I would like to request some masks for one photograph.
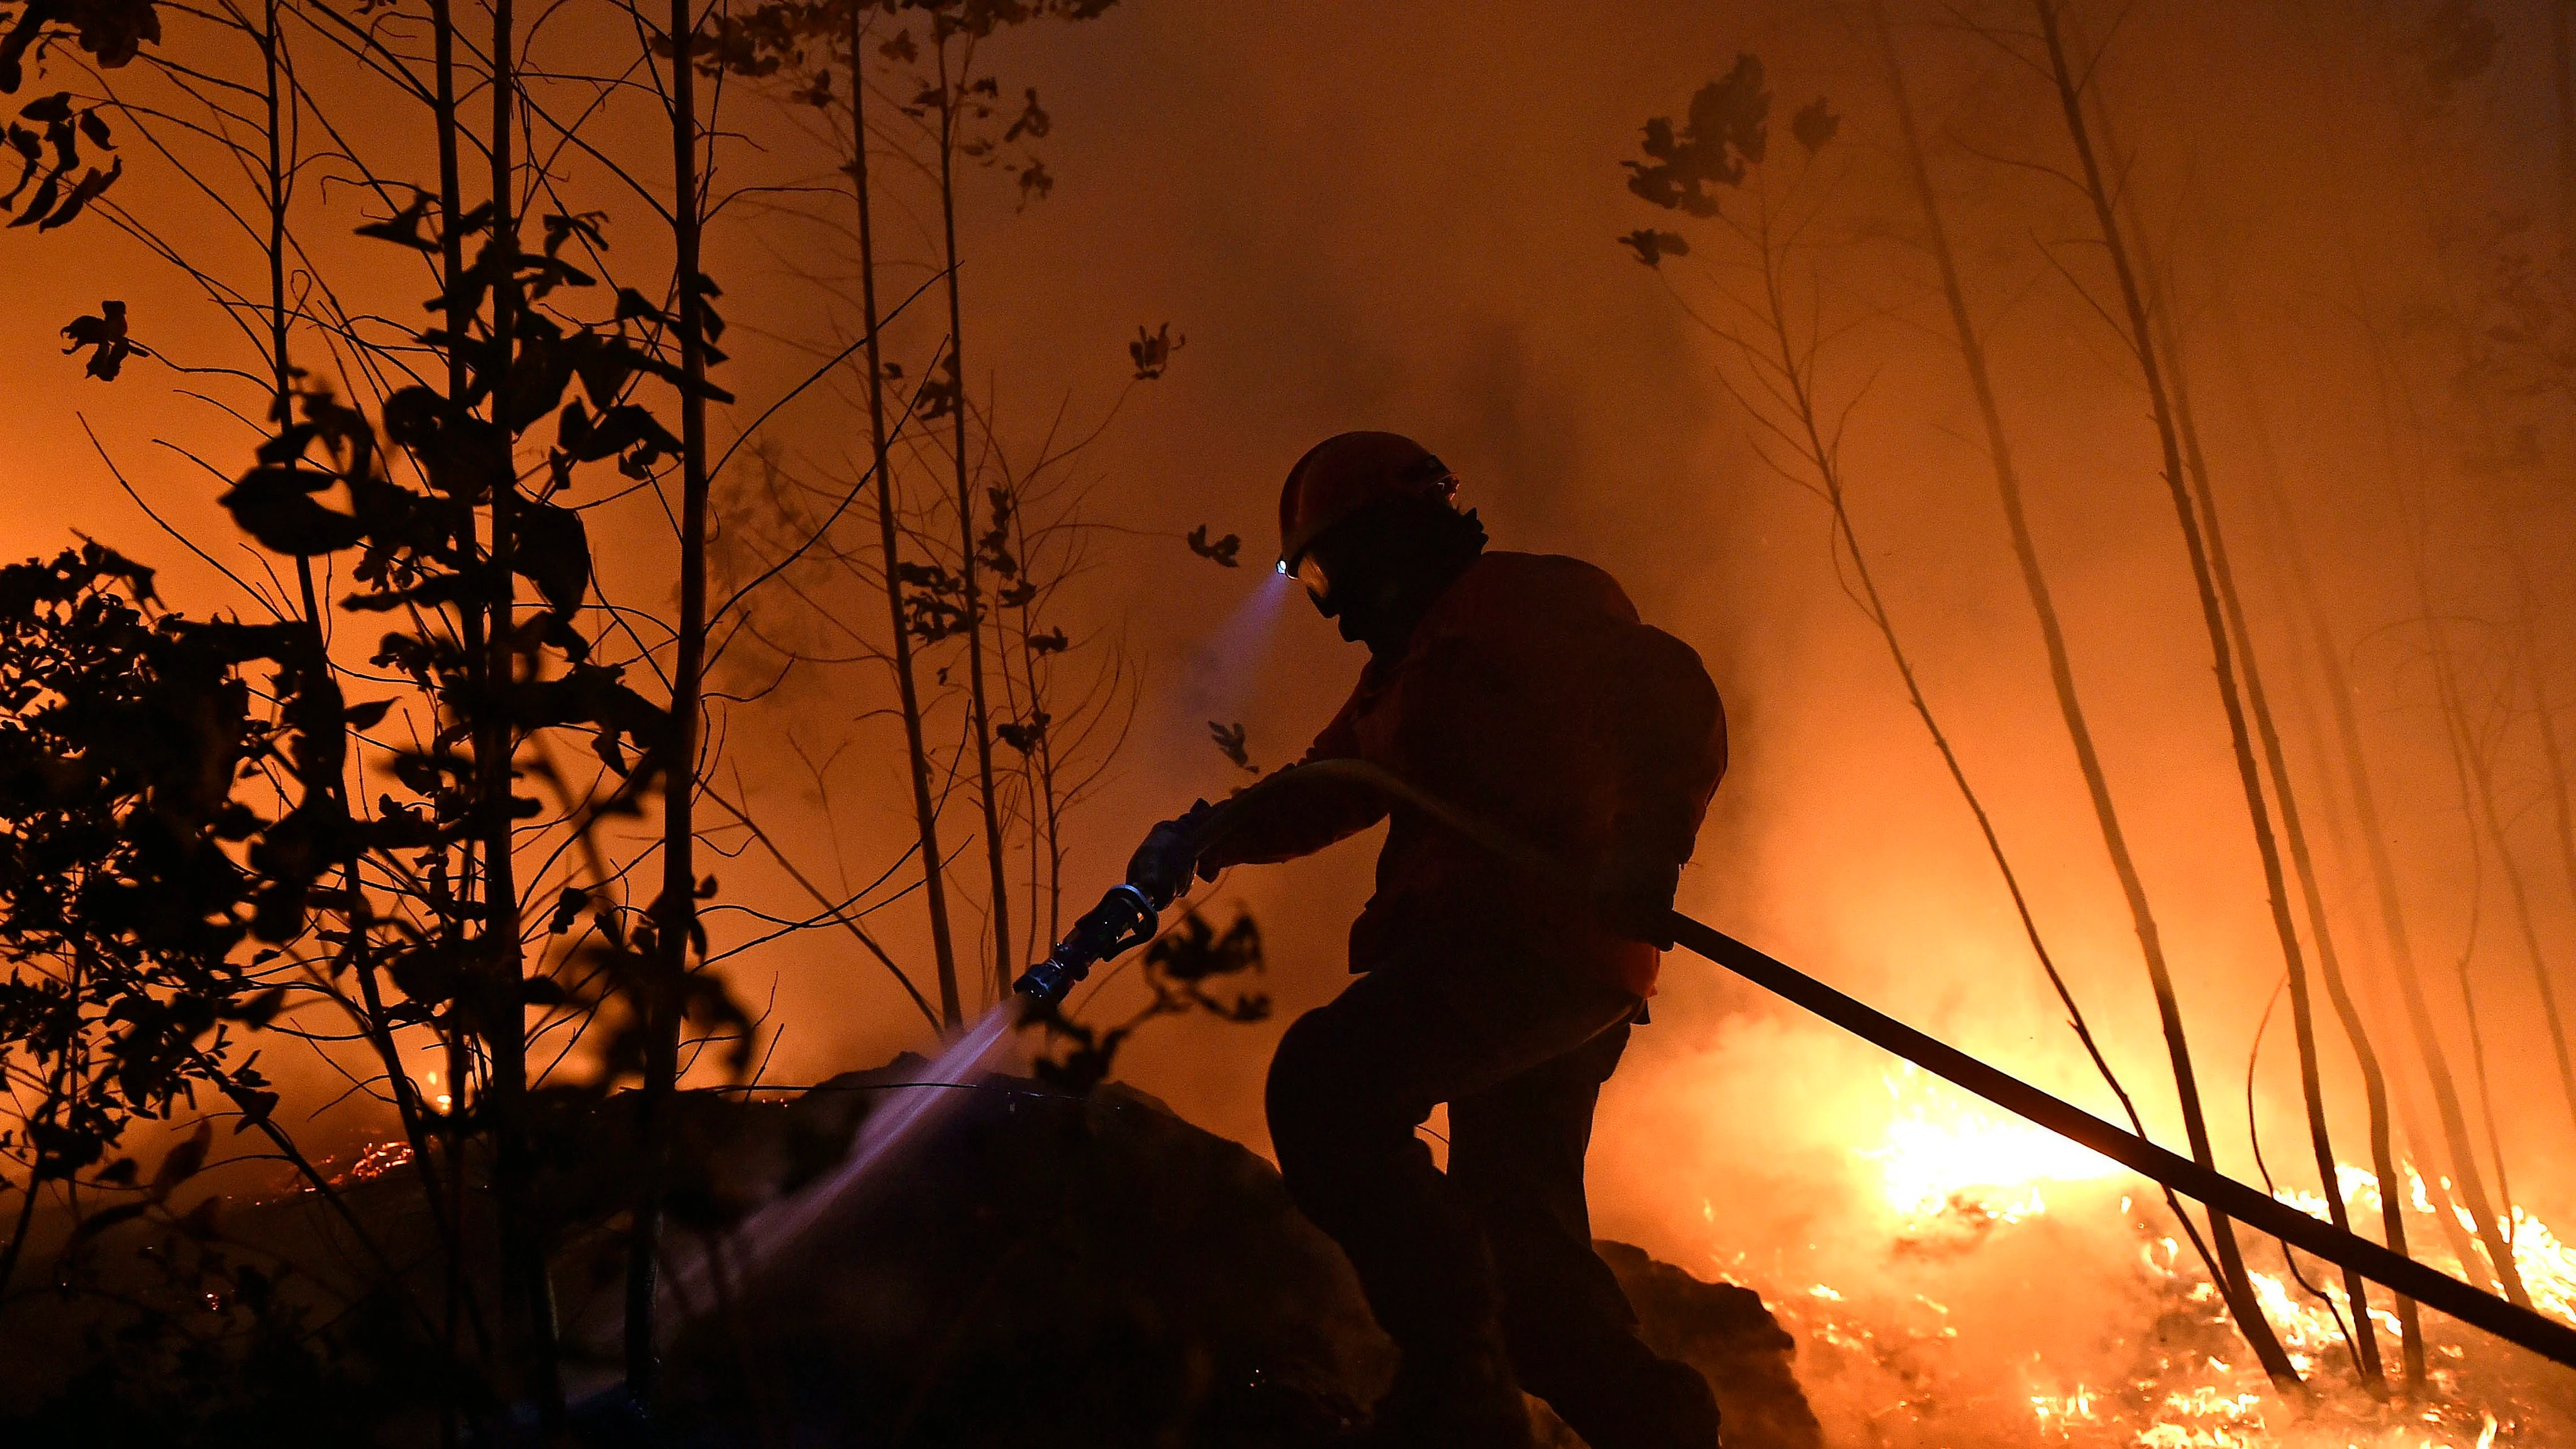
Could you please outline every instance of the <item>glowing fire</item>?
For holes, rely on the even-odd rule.
[[[2046,1211],[2045,1185],[2105,1179],[2120,1173],[2118,1164],[2053,1132],[1930,1082],[1909,1062],[1885,1077],[1885,1086],[1897,1105],[1881,1145],[1858,1152],[1879,1165],[1888,1206],[1902,1218],[1924,1217],[1966,1205],[2008,1223]]]
[[[1800,1263],[1792,1250],[1761,1270],[1773,1309],[1803,1344],[1800,1373],[1821,1408],[1839,1401],[1866,1422],[1845,1425],[1862,1440],[1894,1449],[2009,1442],[2132,1449],[2480,1449],[2570,1442],[2557,1372],[2431,1312],[2423,1315],[2430,1383],[2422,1399],[2376,1399],[2361,1393],[2345,1331],[2352,1310],[2337,1272],[2301,1254],[2286,1273],[2279,1244],[2241,1232],[2255,1294],[2294,1364],[2320,1396],[2305,1410],[2286,1404],[2264,1380],[2200,1263],[2151,1191],[2111,1161],[1907,1068],[1885,1077],[1891,1108],[1878,1142],[1854,1153],[1874,1169],[1890,1221],[1878,1271]],[[2518,1269],[2540,1311],[2576,1319],[2576,1249],[2519,1207],[2508,1231]],[[1925,1291],[1987,1282],[1996,1274],[2022,1275],[2043,1305],[2052,1289],[2069,1294],[2062,1313],[2033,1322],[1984,1305],[1969,1319]],[[2428,1188],[2409,1171],[2409,1248],[2431,1266],[2461,1273],[2444,1248],[2465,1235],[2443,1233]],[[2380,1183],[2348,1166],[2338,1174],[2357,1226],[2377,1226]],[[2394,1378],[2400,1326],[2390,1298],[2377,1292],[2368,1311]],[[2284,1188],[2279,1199],[2322,1218],[2327,1206],[2317,1193]],[[1747,1254],[1720,1259],[1737,1276],[1758,1272]],[[2084,1282],[2120,1296],[2095,1304],[2080,1296]],[[2152,1322],[2128,1327],[2142,1301]]]

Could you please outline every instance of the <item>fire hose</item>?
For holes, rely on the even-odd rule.
[[[1878,1010],[1729,935],[1674,910],[1663,927],[1679,945],[1922,1069],[2233,1219],[2563,1366],[2576,1368],[2576,1329],[2277,1201],[2271,1195],[2114,1125]],[[1022,976],[1016,991],[1056,1004],[1091,968],[1153,937],[1160,911],[1137,886],[1120,884],[1047,957]],[[1332,759],[1296,766],[1247,789],[1238,801],[1290,778],[1336,780],[1398,798],[1506,861],[1542,879],[1562,879],[1566,873],[1545,855],[1371,764]]]

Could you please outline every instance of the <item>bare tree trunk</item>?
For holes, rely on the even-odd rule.
[[[2533,973],[2543,1023],[2551,1042],[2563,1096],[2576,1120],[2576,1063],[2571,1063],[2570,1044],[2521,865],[2513,851],[2498,802],[2491,757],[2470,735],[2467,711],[2455,670],[2437,662],[2437,677],[2446,681],[2444,688],[2464,771],[2479,821],[2502,866],[2520,940]]]
[[[925,893],[944,1024],[951,1030],[963,1024],[962,1007],[947,899],[944,868],[910,636],[902,593],[899,541],[884,404],[884,373],[878,336],[879,322],[867,151],[862,10],[853,4],[851,18],[852,179],[858,226],[872,452],[883,572],[890,617],[893,659],[906,745],[916,827],[922,855]]]
[[[446,397],[453,416],[466,410],[471,375],[463,342],[469,335],[474,315],[463,294],[463,240],[458,221],[464,214],[459,114],[456,93],[455,25],[450,0],[430,0],[433,47],[433,111],[440,191],[439,217],[440,273],[448,335]],[[443,1063],[449,1079],[449,1109],[442,1117],[450,1176],[449,1219],[458,1226],[458,1249],[462,1249],[466,1174],[464,1130],[469,1054],[463,1033],[450,1031]],[[457,1360],[461,1318],[473,1322],[480,1337],[486,1332],[461,1250],[450,1252],[445,1275],[443,1333],[450,1363]],[[482,611],[470,603],[458,609],[466,657],[481,659],[484,640]],[[470,833],[461,843],[463,874],[472,876],[475,842]],[[442,930],[453,936],[460,913],[441,911]],[[443,1430],[452,1436],[453,1408],[443,1411]],[[506,1300],[511,1290],[505,1275],[502,1292]],[[491,1346],[487,1338],[480,1346],[488,1356]]]
[[[507,410],[517,322],[514,126],[517,95],[513,0],[493,0],[490,60],[492,232],[492,374],[488,381],[492,421],[503,440],[503,461],[491,479],[491,535],[486,564],[480,691],[484,704],[476,726],[476,802],[482,850],[481,924],[495,1199],[509,1336],[545,1423],[559,1423],[563,1407],[550,1276],[532,1205],[534,1167],[526,1134],[527,1072],[522,999],[523,957],[513,853],[512,775],[514,732],[503,702],[513,685],[515,474],[515,430]]]
[[[2527,1307],[2531,1305],[2495,1202],[2489,1198],[2454,1076],[2449,1067],[2405,930],[2395,870],[2388,858],[2360,744],[2357,722],[2351,719],[2349,690],[2333,690],[2350,772],[2354,775],[2361,827],[2380,881],[2383,915],[2389,925],[2401,997],[2426,1065],[2455,1179],[2469,1207],[2492,1272],[2509,1301]],[[2363,323],[2381,372],[2383,413],[2393,427],[2401,401],[2410,431],[2422,426],[2401,381],[2394,400],[2385,394],[2393,369],[2384,340],[2365,313]],[[2389,467],[2402,530],[2419,545],[2424,524],[2391,443]],[[2419,552],[2416,562],[2419,605],[2430,615],[2430,587]]]
[[[2243,786],[2252,812],[2276,919],[2286,919],[2285,887],[2261,802],[2261,790],[2234,677],[2224,623],[2184,475],[2179,442],[2141,290],[2085,118],[2081,93],[2066,52],[2057,0],[2034,0],[2064,120],[2081,166],[2086,189],[2122,295],[2129,343],[2147,388],[2163,455],[2163,467],[2197,586]],[[2301,1388],[2300,1377],[2256,1304],[2230,1221],[2213,1211],[2210,1227],[2222,1270],[2237,1300],[2251,1309],[2241,1323],[2268,1376],[2285,1391]],[[2192,1073],[2170,980],[2156,968],[2158,1008],[2165,1019],[2194,1156],[2207,1165],[2212,1159],[2204,1112]],[[2149,952],[2161,964],[2160,947]]]
[[[2259,737],[2277,808],[2304,886],[2321,951],[2330,952],[2321,908],[2305,858],[2305,843],[2293,784],[2269,707],[2250,630],[2229,560],[2217,505],[2195,423],[2176,329],[2168,300],[2154,307],[2170,379],[2175,421],[2184,444],[2186,464],[2207,537],[2210,563],[2241,673],[2246,706]],[[2351,1232],[2349,1209],[2342,1188],[2325,1108],[2311,994],[2302,951],[2281,879],[2278,851],[2267,850],[2267,876],[2274,889],[2274,925],[2282,943],[2310,1144],[2330,1220],[2340,1231]],[[2372,1393],[2386,1393],[2386,1379],[2363,1278],[2347,1266],[2342,1275],[2352,1314],[2349,1330],[2361,1381]],[[2270,843],[2270,824],[2258,783],[2248,797],[2261,839]]]
[[[2284,832],[2316,947],[2320,974],[2363,1078],[2373,1170],[2378,1179],[2383,1237],[2392,1251],[2409,1254],[2404,1212],[2405,1186],[2396,1166],[2386,1073],[2342,969],[2335,937],[2304,823],[2289,789],[2268,707],[2257,712],[2283,807]],[[2252,416],[2258,497],[2265,507],[2276,557],[2284,561],[2320,651],[2332,651],[2331,630],[2313,585],[2281,481],[2251,371],[2244,367],[2231,314],[2227,336]],[[2420,1313],[2414,1300],[2400,1294],[2395,1298],[2406,1390],[2419,1395],[2428,1385]],[[2327,756],[2321,739],[2314,736],[2314,715],[2302,707],[2318,761]],[[2328,689],[2343,689],[2339,662],[2327,661]],[[2240,634],[2240,647],[2252,658],[2251,643]],[[2325,794],[2332,824],[2332,790]],[[2460,1230],[2455,1219],[2447,1225],[2454,1235]]]
[[[2571,820],[2571,784],[2557,733],[2533,619],[2534,608],[2525,585],[2526,602],[2519,622],[2518,663],[2529,683],[2544,762],[2549,774],[2556,839],[2563,868],[2572,891],[2576,889],[2576,820]],[[2562,1087],[2572,1118],[2576,1120],[2576,1064],[2571,1064],[2566,1028],[2547,969],[2518,868],[2512,868],[2517,912],[2527,951],[2535,969]],[[2487,783],[2488,814],[2495,817],[2492,781]]]
[[[31,1147],[28,1153],[28,1171],[18,1212],[5,1248],[0,1248],[0,1301],[4,1301],[32,1227],[45,1157],[42,1147]],[[50,1127],[63,1102],[66,1082],[70,1079],[74,1055],[69,1034],[62,1050],[58,1053],[38,1110],[23,1119],[29,1126],[41,1122]],[[80,1001],[79,958],[76,953],[64,999],[74,1002]]]
[[[2454,969],[2470,1045],[2472,1067],[2489,1156],[2496,1175],[2497,1201],[2501,1210],[2498,1225],[2509,1258],[2513,1247],[2513,1203],[2508,1162],[2502,1148],[2495,1092],[2490,1073],[2483,1026],[2472,973],[2483,909],[2483,862],[2479,806],[2490,794],[2484,787],[2488,767],[2482,744],[2475,738],[2444,643],[2430,617],[2437,693],[2451,753],[2462,818],[2471,838],[2471,851],[2477,870],[2471,886],[2471,922]],[[2490,811],[2484,840],[2504,854],[2506,845]]]
[[[1020,483],[998,452],[994,459],[1001,482],[987,492],[996,544],[995,558],[987,561],[996,577],[1015,581],[995,593],[996,613],[993,632],[1004,730],[1032,728],[1036,721],[1036,670],[1028,650],[1029,610],[1024,602],[1014,609],[1006,603],[1015,588],[1028,582],[1025,541],[1020,532]],[[1023,928],[1031,940],[1004,942],[1000,948],[1021,963],[1036,958],[1034,937],[1039,913],[1038,881],[1043,843],[1035,774],[1034,739],[1018,749],[1017,786],[1029,809],[1030,844],[1028,853],[1029,915]],[[1005,569],[998,560],[1009,557],[1016,569]],[[1021,691],[1024,684],[1029,692],[1024,707]],[[1020,667],[1016,673],[1011,662],[1016,654]]]
[[[2041,633],[2055,695],[2107,852],[2126,900],[2159,1007],[2159,1015],[2196,1160],[2214,1168],[2188,1047],[2152,909],[2126,839],[2075,682],[2064,632],[2027,520],[2017,471],[1979,332],[1974,325],[1881,0],[1874,0],[1873,11],[1884,63],[1897,106],[1909,173],[1926,220],[1926,237],[1939,269],[1959,351],[1978,407],[2014,554]],[[2270,1333],[2241,1271],[2227,1272],[2178,1198],[2167,1189],[2168,1206],[2201,1255],[2213,1281],[2252,1343]],[[2225,1219],[2212,1213],[2212,1226],[2234,1254]]]
[[[2490,1270],[2509,1300],[2526,1307],[2530,1303],[2487,1191],[2455,1080],[2413,954],[2395,869],[2388,852],[2348,687],[2321,616],[2315,622],[2328,666],[2328,694],[2335,702],[2336,723],[2355,800],[2358,832],[2365,842],[2378,892],[2400,999],[2431,1088],[2454,1178],[2485,1248]],[[2461,1254],[2465,1267],[2476,1268],[2468,1254]],[[2410,1127],[2407,1135],[2420,1142],[2426,1140]]]
[[[291,424],[294,401],[286,275],[287,219],[294,175],[285,152],[284,106],[287,92],[279,0],[266,0],[261,45],[265,95],[266,165],[263,181],[269,218],[267,243],[272,420],[281,431]],[[385,1009],[363,914],[349,918],[349,953],[365,1015],[361,1028],[385,1069],[388,1088],[424,1194],[424,1202],[443,1251],[452,1259],[462,1248],[447,1212],[424,1128],[416,1087],[404,1067]],[[299,553],[295,560],[303,618],[310,632],[311,667],[324,677],[331,672],[325,613],[318,597],[310,557]],[[340,860],[343,887],[355,912],[365,907],[355,850]],[[349,813],[345,783],[335,779],[327,785],[335,812],[344,820]]]
[[[2572,894],[2576,892],[2576,787],[2576,781],[2571,781],[2556,727],[2543,664],[2531,620],[2531,607],[2525,607],[2521,645],[2522,665],[2529,680],[2545,764],[2549,773],[2555,832],[2562,868]],[[2552,1010],[2553,1041],[2564,1086],[2576,1077],[2571,1071],[2563,1028],[2559,1027],[2554,1002]],[[2569,1087],[2571,1110],[2576,1110],[2576,1086]]]
[[[955,383],[953,447],[961,549],[961,583],[968,653],[971,720],[989,872],[995,999],[1008,996],[1012,977],[1009,890],[992,760],[992,742],[983,651],[984,620],[978,578],[977,541],[971,471],[967,450],[966,378],[962,344],[962,307],[956,235],[954,159],[957,145],[955,99],[947,67],[948,37],[942,32],[935,45],[939,106],[940,191],[950,326],[949,357]]]
[[[293,397],[288,344],[288,309],[286,303],[286,218],[293,175],[284,158],[279,12],[278,0],[266,0],[264,30],[259,36],[265,82],[267,160],[265,182],[269,227],[266,248],[270,290],[270,334],[273,377],[271,417],[281,431],[292,422]],[[313,630],[316,655],[327,658],[321,645],[325,621],[318,602],[309,555],[296,554],[295,567],[305,621]]]
[[[2325,611],[2304,571],[2297,574],[2332,704],[2340,748],[2377,894],[2394,977],[2411,1036],[2431,1090],[2453,1178],[2467,1204],[2497,1280],[2511,1302],[2529,1302],[2491,1209],[2454,1075],[2429,1004],[2406,923],[2403,896],[2378,808],[2353,698]],[[2420,435],[2422,425],[2400,379],[2391,398],[2391,379],[2396,377],[2388,346],[2372,316],[2369,282],[2372,265],[2345,226],[2340,237],[2362,329],[2378,363],[2383,423],[2393,431],[2402,399],[2410,428]],[[2412,516],[2392,435],[2382,438],[2392,489],[2411,533]],[[2457,1241],[2457,1220],[2445,1213],[2440,1221],[2466,1271],[2474,1276],[2481,1271],[2475,1255]],[[2331,33],[2312,5],[2297,7],[2315,45],[2323,45]],[[2410,1141],[2427,1149],[2433,1141],[2407,1122],[2408,1099],[2403,1089],[2394,1095]],[[2313,71],[2322,97],[2335,103],[2343,100],[2334,76],[2321,65]],[[2421,1174],[2436,1203],[2445,1200],[2439,1171]]]
[[[2445,1243],[2461,1266],[2461,1276],[2486,1292],[2496,1292],[2500,1286],[2477,1236],[2460,1225],[2464,1214],[2475,1224],[2478,1215],[2455,1201],[2446,1184],[2453,1180],[2438,1171],[2418,1172],[2413,1181],[2420,1183]],[[2429,1162],[2442,1145],[2425,1131],[2411,1094],[2412,1080],[2402,1076],[2392,1080],[2392,1104],[2410,1150]]]
[[[644,996],[646,1039],[638,1134],[641,1180],[628,1249],[625,1346],[627,1391],[640,1403],[648,1400],[656,1380],[655,1307],[664,1184],[668,1168],[668,1111],[676,1086],[682,994],[697,926],[693,820],[706,642],[706,541],[709,489],[705,414],[707,366],[695,89],[693,0],[671,0],[668,24],[673,47],[670,117],[674,185],[671,212],[677,281],[683,495],[679,512],[680,606],[666,743],[663,814],[663,883],[657,903],[654,962]]]
[[[1794,414],[1794,426],[1779,429],[1795,436],[1807,467],[1813,470],[1832,514],[1834,542],[1849,561],[1860,588],[1860,605],[1888,652],[1914,711],[1924,724],[1952,782],[1969,809],[2011,899],[2029,945],[2069,1017],[2070,1026],[2141,1136],[2145,1128],[2132,1100],[2103,1055],[2034,918],[2025,892],[1990,816],[1931,706],[1896,631],[1852,518],[1836,449],[1827,442],[1813,389],[1810,355],[1791,331],[1791,305],[1782,275],[1783,252],[1774,244],[1767,198],[1754,224],[1760,247],[1767,345],[1775,350],[1767,362]],[[2198,1244],[2198,1236],[2185,1218],[2184,1226]]]
[[[1023,663],[1028,685],[1033,735],[1030,755],[1035,802],[1041,809],[1042,838],[1032,842],[1032,933],[1041,901],[1044,906],[1046,945],[1032,941],[1029,954],[1032,959],[1061,936],[1061,877],[1064,854],[1061,830],[1061,805],[1052,752],[1053,721],[1046,716],[1036,656],[1028,643],[1036,622],[1027,604],[1022,606],[1019,626]],[[1015,505],[1014,518],[1018,531],[1018,550],[1024,570],[1030,566],[1031,556],[1022,516]],[[1039,853],[1044,855],[1044,880],[1041,884]]]

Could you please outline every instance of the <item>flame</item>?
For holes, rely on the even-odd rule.
[[[1768,1301],[1813,1356],[1800,1359],[1812,1393],[1855,1395],[1870,1441],[1894,1449],[2014,1442],[2124,1449],[2481,1449],[2566,1442],[2547,1428],[2564,1414],[2520,1363],[2481,1335],[2426,1313],[2430,1383],[2425,1397],[2380,1399],[2361,1393],[2346,1332],[2353,1312],[2338,1271],[2301,1254],[2282,1272],[2279,1244],[2248,1242],[2254,1294],[2296,1368],[2321,1396],[2305,1410],[2286,1406],[2242,1347],[2223,1300],[2149,1192],[2115,1163],[1906,1067],[1884,1076],[1891,1105],[1878,1141],[1853,1153],[1872,1167],[1888,1215],[1886,1252],[1909,1273],[2039,1270],[2098,1231],[2134,1242],[2109,1271],[2130,1273],[2161,1321],[2124,1332],[2069,1299],[2065,1334],[2012,1343],[1988,1304],[1982,1318],[1958,1318],[1922,1275],[1855,1279],[1783,1258],[1775,1271],[1750,1276],[1799,1287]],[[2536,1308],[2576,1320],[2576,1249],[2518,1205],[2510,1210],[2507,1238]],[[2424,1180],[2406,1169],[2410,1251],[2431,1266],[2458,1274]],[[2340,1165],[2336,1177],[2357,1228],[2376,1230],[2382,1185],[2370,1172]],[[2394,1375],[2400,1324],[2385,1290],[2375,1290],[2367,1312]],[[2319,1218],[2328,1215],[2321,1193],[2284,1187],[2277,1198]],[[1727,1277],[1745,1280],[1749,1257],[1737,1252]],[[2062,1193],[2067,1185],[2105,1183],[2101,1193]],[[1703,1200],[1700,1217],[1715,1228],[1724,1218]],[[2009,1427],[1978,1415],[1998,1412],[2016,1421]]]
[[[2046,1212],[2045,1185],[2102,1180],[2122,1171],[2116,1163],[2055,1133],[1934,1082],[1908,1062],[1883,1078],[1891,1099],[1897,1104],[1880,1145],[1857,1152],[1879,1166],[1887,1206],[1900,1218],[1925,1218],[1965,1205],[2007,1223]]]
[[[409,1164],[414,1157],[409,1143],[400,1139],[372,1143],[362,1151],[346,1170],[331,1179],[334,1187],[345,1187],[351,1183],[368,1181]]]

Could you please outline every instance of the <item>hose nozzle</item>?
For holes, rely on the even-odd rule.
[[[1121,883],[1106,893],[1098,905],[1080,919],[1044,960],[1028,968],[1014,985],[1015,992],[1052,1006],[1059,1005],[1074,986],[1086,978],[1092,967],[1152,938],[1157,928],[1160,912],[1144,891],[1132,884]]]

